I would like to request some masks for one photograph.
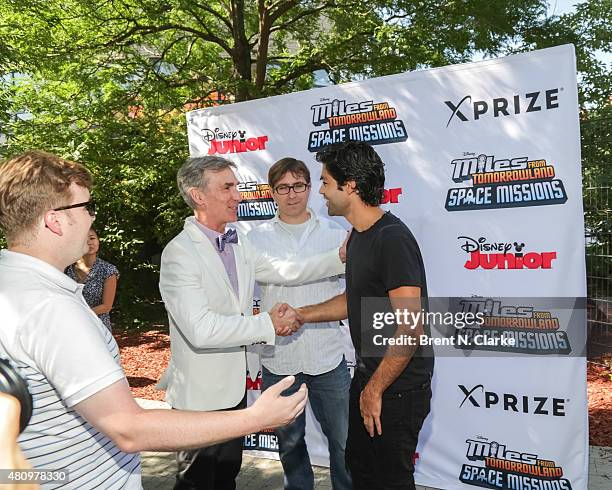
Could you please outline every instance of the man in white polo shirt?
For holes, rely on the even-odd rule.
[[[293,336],[277,338],[274,346],[264,346],[262,354],[263,389],[267,389],[286,375],[293,375],[308,386],[311,407],[328,441],[332,487],[336,490],[352,489],[351,480],[345,464],[345,448],[348,426],[348,409],[350,377],[344,357],[343,332],[336,321],[305,324]],[[272,189],[272,195],[278,206],[278,216],[252,230],[248,236],[256,248],[283,259],[307,258],[342,243],[346,236],[346,231],[329,219],[318,216],[308,206],[311,181],[308,168],[302,161],[291,158],[282,158],[269,169],[268,182]],[[285,475],[285,489],[313,489],[314,478],[305,440],[305,414],[301,414],[294,423],[275,431],[279,441],[279,452]],[[296,307],[325,301],[343,292],[338,276],[294,285],[261,284],[262,309],[266,309],[278,302],[286,302]],[[285,393],[293,393],[292,388]]]
[[[58,478],[58,470],[67,470],[67,479],[48,482],[50,488],[87,489],[141,489],[139,450],[171,451],[219,443],[266,428],[288,423],[301,413],[306,402],[307,390],[303,386],[294,397],[281,397],[280,393],[294,381],[289,377],[273,388],[272,394],[250,408],[233,412],[215,413],[141,409],[134,400],[120,365],[118,347],[110,333],[88,306],[82,295],[82,286],[63,274],[63,270],[87,251],[87,235],[96,214],[90,196],[91,178],[85,167],[44,152],[33,151],[16,156],[0,165],[0,227],[7,238],[8,250],[0,250],[0,357],[9,359],[26,380],[33,398],[33,414],[29,424],[19,437],[19,443],[24,455],[35,470],[50,470],[51,478]]]

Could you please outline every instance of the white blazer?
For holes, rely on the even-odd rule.
[[[234,246],[239,297],[235,294],[217,250],[196,224],[194,216],[185,220],[184,229],[164,249],[161,260],[160,290],[169,318],[171,345],[171,362],[165,375],[166,389],[166,400],[173,408],[205,411],[222,409],[236,406],[244,398],[246,383],[246,363],[245,346],[258,343],[274,344],[275,332],[269,314],[264,312],[252,317],[254,284],[256,280],[264,283],[289,284],[316,280],[344,273],[344,264],[340,261],[337,249],[307,259],[291,260],[277,259],[257,251],[240,230],[238,244]]]

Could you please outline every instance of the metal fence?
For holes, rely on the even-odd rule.
[[[612,212],[612,118],[600,118],[581,123],[583,182],[586,249],[587,279],[589,354],[594,355],[612,351],[612,224],[611,220]]]

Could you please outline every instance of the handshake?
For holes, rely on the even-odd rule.
[[[298,330],[304,323],[304,319],[297,310],[285,303],[278,303],[273,306],[269,312],[277,336],[287,336],[292,334]]]

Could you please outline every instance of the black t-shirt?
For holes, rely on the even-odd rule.
[[[346,285],[348,316],[352,340],[358,357],[358,373],[368,381],[382,360],[382,356],[374,357],[363,357],[361,348],[362,326],[361,320],[362,310],[362,298],[388,298],[388,291],[404,286],[421,287],[422,309],[427,310],[427,289],[425,271],[421,254],[416,240],[406,225],[390,212],[386,212],[381,218],[368,229],[362,232],[353,231],[347,245],[346,276]],[[422,385],[431,379],[434,364],[432,348],[420,346],[405,369],[389,387],[386,392],[395,392],[413,389]],[[423,325],[425,334],[429,335],[428,325]],[[388,311],[392,311],[391,302],[387,301]]]

